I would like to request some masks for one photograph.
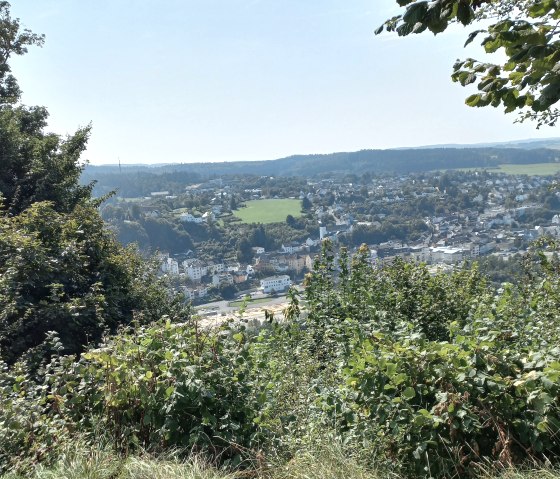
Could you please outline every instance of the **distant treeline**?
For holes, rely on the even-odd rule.
[[[183,190],[185,184],[190,184],[214,177],[230,175],[250,175],[295,176],[314,177],[326,174],[352,174],[368,172],[380,174],[389,173],[400,174],[444,169],[465,168],[481,168],[496,167],[501,164],[520,164],[543,163],[560,161],[560,151],[550,149],[535,149],[529,150],[513,148],[435,148],[431,149],[388,150],[366,150],[318,155],[296,155],[278,160],[234,162],[173,164],[157,166],[88,166],[83,173],[83,182],[98,181],[96,193],[101,194],[116,189],[124,196],[136,196],[145,195],[152,191],[165,190],[176,193]]]

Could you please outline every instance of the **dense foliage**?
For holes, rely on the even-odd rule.
[[[0,356],[10,364],[33,348],[41,348],[50,331],[55,331],[62,342],[64,353],[78,353],[86,344],[99,341],[104,332],[115,331],[119,325],[131,323],[137,310],[137,319],[149,321],[171,311],[167,292],[148,265],[131,249],[124,249],[105,228],[96,208],[87,204],[78,205],[69,213],[56,212],[51,203],[40,202],[34,204],[15,217],[0,212]]]
[[[158,323],[129,330],[106,340],[102,347],[88,351],[77,361],[71,356],[54,358],[35,380],[22,361],[3,372],[0,384],[4,407],[0,413],[0,456],[3,469],[46,458],[78,430],[94,439],[101,429],[122,452],[141,448],[162,452],[171,447],[189,447],[234,463],[256,452],[290,454],[327,433],[365,461],[406,475],[440,477],[476,475],[483,466],[519,464],[529,460],[544,463],[558,457],[560,425],[560,326],[558,316],[560,269],[540,255],[540,276],[528,276],[523,286],[506,285],[496,292],[474,268],[448,273],[429,274],[425,266],[399,262],[380,270],[372,268],[365,249],[350,262],[344,253],[337,262],[327,246],[307,280],[305,310],[295,291],[283,322],[274,320],[255,330],[239,324],[205,329],[195,322],[175,324],[164,318]]]
[[[55,334],[62,343],[59,352],[77,353],[90,343],[97,343],[105,332],[114,332],[120,324],[129,324],[135,316],[140,321],[149,321],[164,314],[173,314],[181,308],[156,279],[152,269],[131,250],[125,250],[105,228],[97,209],[100,201],[91,199],[91,185],[85,186],[79,184],[81,171],[80,156],[86,147],[89,129],[83,129],[66,139],[45,132],[48,113],[44,108],[23,106],[19,102],[19,89],[8,64],[9,56],[26,53],[26,46],[42,43],[42,37],[21,29],[19,20],[10,18],[8,2],[0,2],[0,288],[0,359],[10,364],[25,354],[36,358],[39,363],[53,353],[49,338]]]

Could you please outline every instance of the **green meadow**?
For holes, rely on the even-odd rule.
[[[239,218],[244,223],[261,223],[266,224],[271,223],[284,222],[287,216],[291,215],[296,218],[301,216],[301,201],[297,199],[267,199],[263,200],[256,200],[246,202],[244,207],[234,211],[234,215]]]
[[[560,163],[535,163],[533,164],[502,164],[497,167],[487,168],[460,168],[459,171],[471,171],[484,170],[497,173],[504,173],[514,175],[545,176],[556,174],[560,172]]]
[[[504,173],[517,175],[522,174],[536,176],[544,176],[557,174],[560,170],[560,163],[537,163],[533,164],[504,164],[500,165],[499,171]]]

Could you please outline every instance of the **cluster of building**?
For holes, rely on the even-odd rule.
[[[223,263],[206,263],[198,259],[193,258],[184,260],[180,262],[167,254],[161,255],[161,268],[162,272],[185,280],[188,285],[182,288],[187,298],[192,300],[205,297],[207,295],[210,288],[243,283],[247,282],[249,278],[249,272],[241,267],[239,263],[227,265]]]
[[[543,206],[537,199],[537,194],[548,190],[553,178],[505,175],[474,174],[464,176],[465,180],[453,181],[450,187],[443,182],[435,187],[434,177],[409,175],[381,178],[371,178],[367,184],[351,184],[335,178],[307,182],[307,188],[298,195],[300,199],[309,201],[313,206],[309,209],[318,225],[318,238],[284,245],[277,251],[266,251],[261,247],[253,247],[253,258],[250,264],[227,264],[207,262],[191,258],[179,261],[169,257],[162,258],[162,272],[186,279],[185,293],[189,299],[203,298],[211,288],[246,283],[248,288],[257,286],[254,277],[260,277],[260,289],[266,293],[283,291],[291,285],[294,278],[313,269],[314,257],[324,239],[330,239],[336,245],[357,226],[365,226],[373,230],[382,228],[385,221],[406,202],[413,204],[423,201],[434,205],[444,205],[462,195],[468,205],[453,212],[448,208],[433,209],[430,215],[420,217],[410,216],[408,220],[422,221],[426,226],[414,241],[407,238],[369,245],[372,262],[379,265],[388,264],[398,258],[423,262],[432,265],[452,265],[487,254],[494,254],[505,258],[522,251],[526,243],[544,234],[560,238],[560,215],[536,226],[525,221],[530,212]],[[225,185],[221,179],[210,181],[195,191],[215,195],[204,214],[184,211],[179,216],[179,220],[190,223],[207,223],[221,213],[223,198],[229,198],[234,191],[248,199],[263,198],[263,192],[259,187],[237,191],[235,184]]]
[[[211,288],[247,283],[254,276],[256,272],[265,271],[271,275],[260,280],[260,288],[264,293],[281,292],[286,290],[292,283],[289,275],[276,273],[294,272],[299,273],[305,268],[312,269],[312,259],[310,255],[288,254],[287,253],[272,255],[265,253],[263,248],[260,248],[261,254],[257,256],[254,265],[243,265],[239,263],[227,265],[223,263],[207,263],[195,258],[187,259],[180,262],[166,254],[161,255],[161,272],[185,280],[185,284],[182,289],[187,299],[194,300],[206,297]]]

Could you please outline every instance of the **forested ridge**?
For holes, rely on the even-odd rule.
[[[99,181],[98,194],[103,194],[116,189],[121,195],[130,197],[146,195],[153,191],[170,190],[179,191],[184,189],[184,184],[191,184],[222,175],[254,175],[316,177],[326,173],[343,175],[350,174],[361,174],[368,172],[380,174],[387,173],[400,174],[462,168],[492,168],[504,164],[527,164],[556,162],[560,160],[560,152],[554,149],[538,148],[529,150],[517,148],[427,148],[423,149],[388,150],[366,150],[355,152],[344,152],[320,155],[296,155],[277,160],[218,163],[189,163],[158,166],[86,166],[81,179],[86,184],[92,181]]]
[[[25,53],[28,46],[41,44],[43,38],[23,29],[10,15],[8,2],[0,2],[0,66],[0,400],[0,476],[8,478],[30,477],[119,478],[164,477],[364,477],[478,477],[529,466],[534,469],[558,467],[560,447],[560,265],[553,254],[560,246],[543,238],[524,259],[522,282],[494,287],[474,265],[432,274],[425,265],[398,261],[386,268],[373,268],[366,246],[351,258],[343,248],[337,260],[327,239],[301,292],[289,291],[289,305],[280,318],[267,313],[261,324],[227,323],[209,327],[194,316],[182,297],[172,295],[155,270],[134,248],[123,248],[104,224],[90,184],[80,184],[80,156],[87,144],[88,128],[66,138],[46,132],[47,110],[21,105],[19,88],[9,69],[9,56]]]

